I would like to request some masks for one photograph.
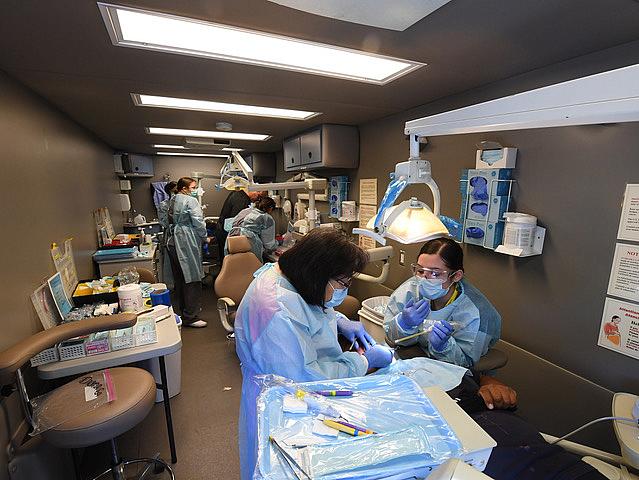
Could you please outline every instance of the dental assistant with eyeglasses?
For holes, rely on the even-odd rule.
[[[240,359],[243,378],[239,423],[239,448],[242,480],[253,478],[257,452],[256,400],[260,390],[256,375],[276,374],[298,382],[361,376],[374,369],[386,367],[392,360],[392,351],[386,346],[377,345],[360,322],[350,320],[334,309],[344,300],[355,273],[362,270],[368,259],[367,253],[338,230],[319,228],[313,230],[280,257],[277,264],[266,264],[257,271],[238,308],[235,323],[236,350]],[[338,341],[338,333],[347,338],[357,351],[343,352]]]
[[[419,345],[429,357],[470,368],[484,355],[500,337],[501,327],[501,316],[480,291],[464,278],[463,251],[455,241],[449,238],[438,238],[425,243],[420,250],[416,264],[412,264],[413,276],[398,287],[393,293],[385,312],[385,329],[387,337],[401,346]],[[424,333],[403,341],[398,340],[420,332]]]

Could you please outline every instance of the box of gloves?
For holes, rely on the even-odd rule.
[[[466,212],[466,218],[491,222],[496,222],[503,219],[503,215],[508,209],[510,200],[510,196],[501,196],[493,195],[487,200],[474,200],[471,196],[466,197],[467,205],[461,208]]]
[[[474,200],[488,200],[491,195],[496,196],[500,196],[509,195],[510,191],[510,182],[507,180],[512,180],[514,169],[502,168],[497,169],[468,169],[467,176],[468,181],[467,192]]]
[[[478,245],[494,250],[496,247],[500,245],[503,237],[504,225],[504,221],[496,222],[491,222],[468,219],[466,219],[464,223],[463,239],[464,243]]]

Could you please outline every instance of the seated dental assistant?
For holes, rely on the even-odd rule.
[[[240,359],[243,378],[239,423],[239,441],[241,476],[243,480],[253,478],[257,451],[256,401],[260,388],[255,379],[256,375],[275,374],[299,382],[359,376],[364,376],[370,369],[383,367],[391,363],[393,353],[386,347],[377,345],[360,322],[349,320],[334,309],[346,296],[354,274],[362,269],[367,261],[367,254],[344,234],[332,229],[314,229],[281,256],[277,264],[267,263],[257,271],[237,310],[235,322],[236,351]],[[338,341],[338,333],[363,350],[362,354],[352,351],[343,352]]]
[[[387,337],[394,341],[424,330],[429,332],[398,343],[401,347],[417,344],[432,358],[470,368],[479,360],[500,337],[501,327],[501,317],[483,294],[464,278],[463,251],[454,240],[447,238],[438,238],[427,242],[421,248],[416,264],[412,265],[414,276],[403,283],[394,291],[385,312],[385,329]]]
[[[202,209],[197,199],[196,187],[196,181],[189,177],[182,177],[177,184],[177,193],[170,200],[168,211],[169,230],[170,234],[167,242],[167,246],[173,275],[178,306],[184,325],[199,328],[207,326],[207,322],[200,320],[198,316],[201,309],[202,279],[204,275],[202,261],[202,245],[208,239]]]
[[[236,236],[243,235],[247,237],[251,245],[251,250],[261,262],[262,261],[264,252],[273,251],[277,246],[277,242],[275,239],[275,221],[270,214],[275,207],[275,201],[269,197],[259,197],[256,201],[253,207],[247,208],[238,213],[233,222],[233,227],[230,231],[228,236]],[[225,255],[229,252],[225,244]]]

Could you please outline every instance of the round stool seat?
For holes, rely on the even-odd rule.
[[[155,401],[156,391],[155,380],[149,372],[138,368],[126,367],[109,369],[115,388],[116,399],[87,412],[85,399],[70,400],[63,386],[50,393],[43,406],[47,411],[47,420],[55,426],[57,415],[61,423],[53,428],[42,433],[46,441],[61,448],[80,448],[97,444],[114,438],[129,430],[142,421],[149,413]],[[83,412],[67,421],[74,412]],[[75,400],[78,404],[74,405]]]

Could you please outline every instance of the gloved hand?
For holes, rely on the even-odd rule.
[[[454,330],[451,324],[445,320],[440,320],[435,323],[431,331],[428,335],[428,340],[430,344],[434,350],[439,352],[443,350],[448,340],[452,334]]]
[[[406,304],[398,320],[399,326],[404,330],[409,330],[419,325],[423,322],[430,312],[430,301],[427,299],[418,300],[415,304],[412,297]]]
[[[345,337],[353,346],[356,350],[361,346],[364,350],[368,350],[372,346],[377,345],[375,341],[365,329],[362,323],[357,321],[352,321],[341,315],[338,315],[337,322],[337,327],[338,333]]]
[[[392,352],[388,347],[375,344],[368,349],[362,354],[368,359],[369,368],[381,368],[385,367],[391,363],[393,357]]]

